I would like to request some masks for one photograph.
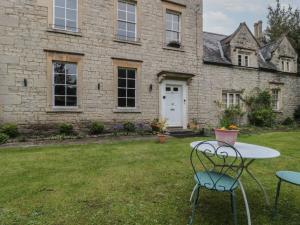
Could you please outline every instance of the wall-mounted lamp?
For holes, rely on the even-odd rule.
[[[151,83],[149,87],[149,92],[152,92],[153,88],[153,85]]]
[[[27,80],[26,77],[23,81],[24,87],[27,87]]]
[[[97,86],[98,90],[100,90],[101,86],[101,84],[99,82]]]

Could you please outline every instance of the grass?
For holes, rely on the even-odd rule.
[[[29,148],[1,149],[0,154],[0,225],[49,225],[88,225],[92,224],[111,225],[181,225],[186,224],[191,212],[189,201],[190,194],[194,185],[192,172],[189,160],[189,143],[198,139],[192,138],[185,139],[173,139],[162,145],[149,141],[121,142],[101,145],[97,144],[66,146],[56,146]],[[272,147],[281,151],[282,157],[275,159],[258,161],[252,166],[252,170],[264,184],[273,203],[277,180],[273,174],[278,170],[291,170],[300,171],[300,132],[277,132],[241,137],[240,141]],[[270,216],[270,209],[266,207],[262,194],[256,185],[245,175],[243,179],[250,203],[253,225],[280,225],[284,224],[293,225],[299,224],[300,188],[284,184],[279,207],[280,211],[277,220],[272,220]],[[232,218],[230,212],[230,199],[228,194],[216,193],[204,191],[201,197],[201,203],[196,215],[195,225],[217,225],[232,224]],[[240,191],[238,194],[238,200],[239,220],[240,224],[246,224],[246,218]]]

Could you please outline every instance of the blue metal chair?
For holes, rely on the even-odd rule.
[[[280,195],[281,183],[284,182],[295,185],[300,186],[300,174],[299,172],[285,171],[280,171],[276,173],[276,175],[279,180],[277,185],[277,189],[275,201],[274,214],[275,217],[277,213],[277,212],[279,196]]]
[[[190,200],[192,204],[192,214],[190,218],[189,224],[192,225],[194,220],[196,210],[199,200],[200,189],[205,189],[213,191],[230,193],[231,199],[231,208],[233,216],[234,224],[238,224],[237,218],[236,191],[240,186],[244,198],[247,214],[248,224],[250,225],[251,221],[249,207],[246,195],[242,184],[239,179],[243,173],[244,167],[244,160],[238,150],[232,146],[225,143],[221,143],[221,146],[216,144],[218,142],[207,142],[203,141],[196,145],[191,152],[190,159],[194,174],[194,179],[196,184],[192,192]]]

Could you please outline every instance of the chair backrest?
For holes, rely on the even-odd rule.
[[[206,187],[207,189],[221,191],[223,187],[224,191],[232,191],[237,184],[238,180],[242,174],[244,167],[244,161],[241,154],[235,147],[228,144],[224,142],[210,141],[204,141],[198,143],[192,150],[190,157],[191,164],[193,168],[194,173],[200,185]],[[207,179],[203,180],[197,175],[200,171]],[[234,182],[228,182],[228,175],[231,179],[230,180]],[[224,187],[224,182],[230,187]]]

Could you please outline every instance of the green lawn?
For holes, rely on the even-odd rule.
[[[186,225],[191,212],[189,201],[190,194],[194,185],[193,176],[189,160],[189,143],[198,139],[192,138],[169,140],[167,144],[161,145],[151,141],[122,142],[109,144],[98,144],[9,149],[0,149],[0,225],[35,225],[45,225],[49,224],[58,225],[139,225]],[[252,166],[253,171],[264,184],[273,202],[277,180],[274,175],[276,170],[291,170],[300,171],[300,132],[289,132],[285,133],[269,133],[242,137],[240,141],[263,145],[275,148],[281,151],[282,156],[277,159],[258,161]],[[300,223],[300,188],[289,185],[283,185],[280,206],[280,212],[276,221],[272,221],[270,217],[270,210],[265,205],[263,196],[256,185],[245,174],[244,181],[249,200],[254,225],[295,225]],[[228,194],[204,191],[194,225],[224,225],[232,224],[232,218],[230,212],[230,199]],[[238,194],[239,224],[246,224],[246,218],[240,191]]]

